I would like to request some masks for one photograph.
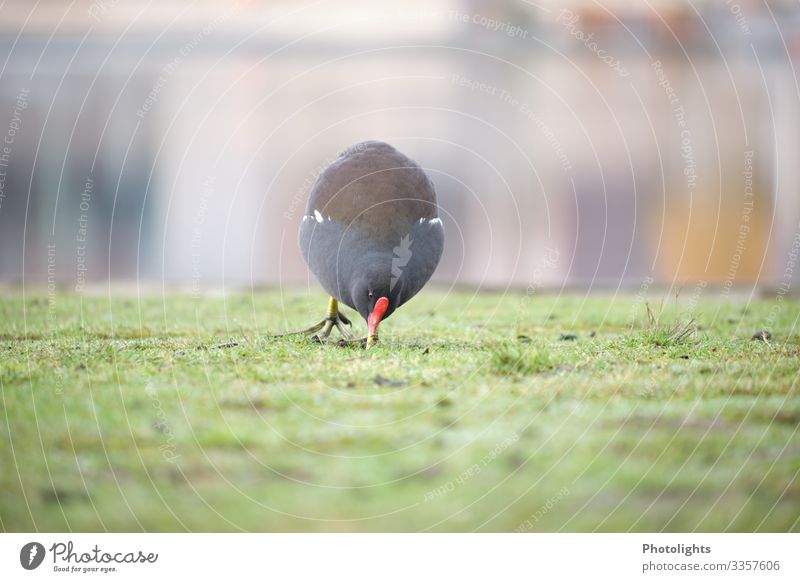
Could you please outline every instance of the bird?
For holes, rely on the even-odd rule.
[[[299,227],[298,242],[304,262],[330,297],[325,318],[315,325],[296,333],[310,334],[317,341],[326,342],[334,326],[342,336],[342,343],[359,343],[369,348],[377,344],[379,324],[419,292],[431,278],[440,261],[444,246],[444,230],[433,183],[420,165],[384,141],[368,140],[348,147],[321,172],[310,190],[306,210]],[[356,339],[345,326],[353,324],[340,310],[341,303],[358,312],[367,323],[367,337]]]

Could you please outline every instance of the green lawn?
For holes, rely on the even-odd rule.
[[[326,297],[301,291],[256,293],[222,297],[82,298],[59,291],[54,297],[6,290],[0,307],[0,530],[263,531],[473,531],[800,531],[799,301],[724,299],[709,289],[697,300],[669,301],[658,322],[648,321],[645,303],[638,297],[446,292],[431,288],[381,325],[381,343],[373,350],[315,344],[303,337],[271,338],[275,331],[308,326],[324,315]],[[765,327],[773,334],[768,342],[751,337]],[[659,294],[650,292],[651,305],[658,312]]]

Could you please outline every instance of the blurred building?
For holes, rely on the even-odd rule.
[[[645,281],[681,285],[710,284],[725,288],[797,284],[800,268],[787,268],[800,240],[800,92],[796,65],[800,51],[800,18],[792,2],[538,2],[410,1],[371,2],[219,1],[141,3],[127,0],[31,3],[19,0],[0,6],[0,180],[0,280],[41,282],[50,275],[79,290],[86,284],[138,280],[202,287],[291,284],[308,280],[295,240],[307,193],[318,171],[344,147],[364,139],[386,139],[426,166],[438,190],[448,239],[438,281],[474,285],[638,287]]]

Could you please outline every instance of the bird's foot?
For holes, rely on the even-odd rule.
[[[348,340],[353,339],[353,334],[347,329],[346,325],[352,325],[348,319],[337,313],[336,315],[327,317],[318,324],[303,332],[311,335],[311,340],[320,343],[325,343],[334,327],[338,330],[343,339]]]
[[[294,335],[312,335],[311,340],[320,343],[326,342],[334,326],[346,341],[353,340],[353,334],[344,326],[352,326],[351,321],[338,310],[338,303],[335,298],[330,298],[327,315],[323,320],[308,328],[297,331],[278,334],[274,337],[280,337]]]
[[[338,345],[343,347],[352,346],[359,346],[369,348],[374,346],[378,341],[378,336],[376,335],[366,337],[358,338],[353,338],[341,339],[338,341]]]

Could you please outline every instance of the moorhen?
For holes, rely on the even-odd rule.
[[[380,141],[367,141],[349,147],[322,171],[311,190],[306,212],[299,227],[299,244],[304,261],[330,297],[326,319],[300,333],[311,333],[319,341],[326,341],[335,326],[346,342],[365,342],[369,348],[378,340],[378,325],[398,308],[418,293],[431,277],[443,252],[444,232],[433,184],[421,166],[388,144]],[[367,338],[355,339],[344,326],[352,324],[339,310],[339,302],[354,309],[368,322]]]

